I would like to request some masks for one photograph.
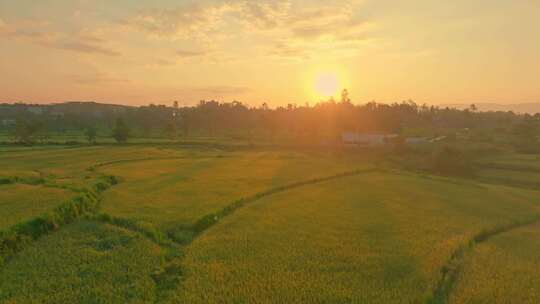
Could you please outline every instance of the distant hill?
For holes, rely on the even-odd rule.
[[[69,102],[59,103],[47,105],[50,108],[55,111],[61,111],[67,113],[85,113],[95,111],[97,112],[102,111],[123,112],[129,109],[135,109],[136,107],[114,104],[110,104],[91,102],[79,102],[73,101]]]
[[[122,113],[138,109],[135,107],[121,105],[109,104],[91,102],[65,102],[63,103],[43,104],[5,103],[0,103],[0,118],[11,118],[25,113],[29,113],[40,116],[43,115],[48,116],[83,115],[100,117]]]
[[[484,103],[475,103],[475,104],[479,111],[512,111],[516,113],[526,113],[533,114],[540,113],[540,103],[530,103],[508,104]],[[439,106],[442,108],[447,107],[461,109],[467,109],[471,104],[444,104]]]
[[[138,106],[133,106],[91,102],[86,102],[71,101],[62,103],[42,104],[7,103],[0,103],[0,114],[8,114],[9,110],[13,111],[18,110],[28,110],[32,112],[57,113],[69,113],[73,114],[78,113],[100,113],[106,112],[119,113],[125,112],[139,108]],[[501,104],[493,103],[474,103],[479,111],[501,111],[506,112],[511,111],[517,114],[522,114],[526,113],[533,114],[540,113],[540,102],[536,103]],[[461,110],[469,108],[471,104],[458,103],[450,104],[439,104],[438,107],[443,108],[449,107]]]

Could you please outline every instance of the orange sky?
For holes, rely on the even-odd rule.
[[[422,0],[343,0],[333,1],[279,0],[206,0],[192,1],[170,0],[62,0],[46,1],[24,0],[0,0],[0,101],[51,102],[73,100],[90,100],[127,104],[170,103],[177,99],[183,104],[192,104],[201,99],[238,100],[256,105],[266,102],[272,106],[294,103],[316,102],[324,97],[317,83],[322,79],[337,81],[336,92],[346,86],[354,102],[375,100],[385,102],[413,99],[423,104],[489,102],[503,103],[540,102],[540,0],[495,1],[491,0],[464,0],[444,1]]]

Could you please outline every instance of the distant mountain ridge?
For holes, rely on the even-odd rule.
[[[486,103],[474,103],[479,111],[511,111],[517,113],[526,113],[533,114],[540,113],[540,102],[538,103],[528,103],[508,104]],[[447,107],[451,108],[464,109],[469,108],[471,104],[443,104],[438,106],[442,108]]]

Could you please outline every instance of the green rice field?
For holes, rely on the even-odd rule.
[[[0,185],[0,230],[10,227],[20,222],[34,218],[53,209],[73,196],[71,192],[63,189],[51,188],[40,186],[20,184],[13,184],[11,185]]]
[[[538,270],[540,266],[540,224],[532,225],[520,228],[497,236],[481,244],[467,257],[463,266],[463,272],[459,277],[457,285],[449,303],[540,303],[540,297],[540,274]]]
[[[348,151],[281,149],[159,145],[24,148],[1,150],[0,199],[0,303],[435,303],[538,303],[540,293],[538,220],[540,216],[540,192],[534,183],[536,172],[530,169],[540,165],[538,158],[521,155],[507,155],[496,160],[487,159],[477,176],[470,178],[441,177],[422,172],[403,171],[385,161],[384,154],[359,150]],[[493,163],[515,167],[494,168]]]
[[[263,199],[243,209],[209,230],[189,247],[186,259],[186,279],[178,302],[201,303],[216,303],[230,300],[251,303],[259,299],[274,298],[280,302],[292,303],[307,302],[326,303],[343,302],[366,303],[423,303],[440,277],[440,270],[458,247],[486,227],[492,227],[525,218],[537,208],[529,202],[538,195],[534,192],[518,193],[514,190],[480,185],[459,186],[444,180],[428,180],[414,176],[382,173],[372,173],[364,175],[307,187]]]

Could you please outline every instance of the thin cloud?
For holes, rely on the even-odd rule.
[[[172,67],[178,64],[177,63],[177,62],[173,60],[163,59],[157,59],[151,64],[147,65],[147,66],[152,68],[161,67]]]
[[[81,53],[92,54],[97,54],[109,56],[120,56],[120,53],[104,46],[104,41],[96,36],[86,32],[82,32],[70,35],[56,31],[41,29],[49,24],[36,21],[29,21],[25,20],[21,21],[16,24],[8,24],[0,20],[0,35],[9,39],[15,39],[50,48]]]
[[[296,14],[289,19],[288,26],[291,32],[294,37],[308,40],[312,39],[329,38],[336,41],[357,40],[357,37],[364,35],[373,23],[355,16],[355,11],[354,6],[350,5],[341,6],[319,7],[305,10]]]
[[[279,27],[286,18],[290,10],[290,0],[258,1],[236,0],[220,0],[211,2],[207,1],[192,2],[172,9],[149,9],[141,11],[121,22],[122,25],[159,37],[174,38],[204,38],[217,35],[224,30],[219,26],[221,22],[234,21],[244,24],[247,28],[270,29]]]
[[[186,93],[192,93],[200,95],[223,96],[242,95],[248,93],[252,91],[249,87],[236,86],[210,86],[206,87],[184,88],[179,91]]]
[[[206,55],[209,53],[206,51],[200,51],[182,50],[178,50],[176,53],[177,56],[181,58],[186,58],[201,57]]]
[[[51,43],[50,46],[51,47],[64,50],[76,52],[92,54],[92,53],[105,55],[110,56],[120,56],[120,53],[109,49],[94,45],[88,44],[84,42],[76,41],[70,42],[59,42]]]
[[[296,58],[309,58],[311,53],[315,52],[323,42],[328,47],[341,47],[352,51],[363,47],[363,41],[368,40],[373,23],[363,19],[357,15],[360,6],[359,1],[353,0],[340,1],[333,3],[307,6],[292,0],[262,0],[258,1],[236,0],[202,1],[167,9],[153,9],[141,11],[124,21],[130,28],[157,37],[171,39],[196,39],[214,43],[213,48],[226,50],[226,45],[235,39],[243,39],[249,35],[254,35],[265,38],[268,50],[264,53],[277,57]],[[196,51],[180,50],[177,55],[182,58],[202,57],[208,54]],[[224,50],[220,55],[226,55]]]
[[[210,4],[202,3],[191,3],[172,9],[156,9],[144,10],[139,12],[121,23],[134,29],[145,32],[158,37],[189,38],[189,37],[205,35],[215,29],[216,25],[221,19],[224,13],[231,9],[227,3]]]
[[[309,59],[310,56],[304,47],[294,46],[290,43],[279,42],[268,52],[268,55],[273,56],[281,57],[291,59]]]
[[[118,84],[126,84],[130,82],[129,80],[119,78],[111,77],[105,74],[99,73],[94,74],[70,75],[65,78],[70,82],[75,83],[81,85],[89,85]]]
[[[291,1],[287,0],[282,0],[278,1],[242,1],[237,4],[240,19],[244,21],[249,27],[254,27],[258,29],[269,30],[278,28],[283,25],[284,21],[287,19],[291,9]]]

